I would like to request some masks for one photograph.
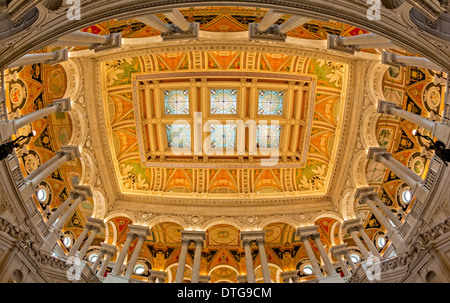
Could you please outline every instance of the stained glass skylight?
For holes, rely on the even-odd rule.
[[[282,115],[283,109],[284,92],[282,91],[259,90],[259,91],[258,114],[263,115]]]
[[[165,114],[189,114],[189,90],[164,90]]]
[[[237,89],[210,89],[211,105],[211,114],[236,114],[237,108]]]
[[[235,125],[211,125],[211,147],[216,148],[232,148],[236,147],[236,129],[237,129]]]
[[[183,124],[175,125],[177,124],[173,124],[171,125],[166,125],[167,138],[168,144],[169,147],[182,148],[191,147],[191,134],[190,125],[188,124]]]
[[[280,143],[280,140],[281,126],[277,125],[258,125],[257,128],[257,147],[260,148],[278,148]]]

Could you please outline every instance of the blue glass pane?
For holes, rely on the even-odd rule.
[[[237,89],[210,89],[211,105],[211,114],[236,114],[237,108]]]
[[[176,147],[180,148],[185,147],[191,147],[191,135],[190,126],[191,125],[188,124],[184,125],[166,125],[167,139],[169,148],[170,147]]]
[[[229,148],[236,147],[236,126],[234,125],[211,125],[211,147],[216,148]]]
[[[164,90],[165,112],[167,114],[189,114],[189,90]]]
[[[261,115],[282,115],[283,107],[284,91],[276,91],[260,90],[259,92],[258,113]]]
[[[258,125],[257,128],[257,147],[262,148],[278,148],[280,143],[280,138],[281,126],[277,125]]]

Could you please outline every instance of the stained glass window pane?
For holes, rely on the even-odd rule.
[[[189,114],[189,90],[164,90],[165,112],[167,114]]]
[[[260,90],[259,92],[258,113],[261,115],[282,115],[283,107],[284,91],[278,91]]]
[[[211,105],[211,114],[236,114],[237,104],[237,89],[210,89]]]
[[[183,125],[177,125],[173,124],[175,125],[166,125],[166,127],[168,146],[171,147],[182,148],[191,147],[191,135],[190,126],[189,124]]]
[[[278,148],[280,143],[280,138],[281,126],[277,125],[258,125],[257,128],[257,147],[262,148]]]
[[[211,125],[211,147],[216,148],[232,148],[236,147],[236,126],[234,125]]]

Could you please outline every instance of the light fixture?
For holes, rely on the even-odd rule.
[[[446,149],[446,145],[442,142],[438,140],[439,141],[434,142],[433,139],[428,136],[420,134],[417,130],[413,130],[413,135],[424,138],[425,139],[430,141],[431,143],[430,150],[435,150],[435,154],[443,161],[446,166],[448,166],[447,162],[450,161],[450,149]]]
[[[13,149],[19,147],[19,146],[18,142],[27,138],[32,137],[36,135],[36,132],[33,130],[29,135],[25,136],[20,136],[16,139],[14,141],[3,144],[0,147],[0,161],[5,159],[15,150]]]

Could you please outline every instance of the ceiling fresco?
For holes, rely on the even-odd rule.
[[[10,120],[30,113],[47,106],[57,99],[62,99],[66,91],[67,75],[61,65],[34,64],[9,70],[5,76],[6,80],[7,104]],[[66,113],[58,113],[38,120],[18,131],[17,136],[29,134],[33,129],[37,134],[33,137],[22,141],[16,151],[24,176],[28,175],[33,170],[53,157],[62,145],[68,145],[72,135],[72,122],[70,116]],[[53,173],[40,184],[39,188],[44,189],[46,194],[42,201],[34,197],[37,207],[43,214],[47,218],[67,199],[74,184],[78,184],[81,177],[82,170],[80,161],[77,159],[66,163]],[[89,198],[81,204],[77,210],[63,228],[63,232],[73,237],[78,235],[82,232],[86,218],[92,214],[93,206],[93,198]],[[105,237],[101,232],[96,238]]]
[[[196,186],[196,173],[193,169],[173,168],[147,168],[141,163],[142,155],[139,149],[139,135],[133,102],[133,74],[150,73],[154,75],[170,72],[183,73],[189,71],[201,70],[218,72],[234,70],[238,71],[275,72],[290,75],[308,75],[317,80],[310,140],[305,166],[299,169],[289,169],[289,186],[281,179],[288,173],[281,169],[256,169],[252,171],[250,190],[254,192],[267,192],[271,193],[287,191],[308,192],[326,192],[329,178],[329,163],[333,159],[337,143],[336,136],[339,135],[340,123],[346,91],[345,82],[347,65],[342,63],[298,56],[267,53],[231,51],[206,51],[202,52],[186,52],[155,54],[146,56],[120,59],[103,63],[103,95],[108,127],[111,133],[112,157],[115,163],[118,182],[123,193],[144,194],[151,191],[178,192],[191,193],[201,190],[212,193],[219,187],[227,188],[229,193],[241,193],[246,191],[240,182],[238,169],[220,169],[206,168],[207,183],[202,186]],[[161,175],[161,180],[156,180],[155,174]]]

